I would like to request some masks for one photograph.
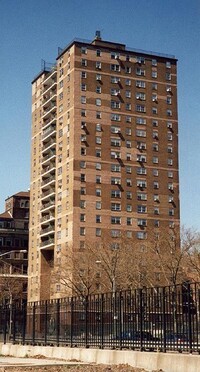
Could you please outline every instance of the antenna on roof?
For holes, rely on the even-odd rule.
[[[95,39],[97,40],[101,40],[101,31],[99,30],[97,30],[95,34]]]

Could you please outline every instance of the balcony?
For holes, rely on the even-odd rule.
[[[48,125],[53,124],[55,123],[56,125],[56,113],[52,113],[54,114],[50,115],[50,117],[49,117],[45,119],[44,118],[43,128],[45,129]]]
[[[43,211],[47,209],[51,209],[55,207],[55,200],[50,200],[50,201],[42,205],[41,210]]]
[[[55,176],[51,176],[42,181],[41,186],[44,186],[53,182],[54,184],[55,180]]]
[[[56,101],[57,97],[56,92],[56,83],[54,83],[54,85],[49,88],[45,93],[43,96],[43,103],[42,107],[44,108],[48,106],[51,101]]]
[[[55,150],[51,150],[50,153],[46,154],[48,155],[43,156],[42,160],[42,164],[46,162],[48,162],[49,163],[51,159],[52,161],[53,157],[54,159],[56,155],[56,151]]]
[[[54,220],[55,218],[56,217],[52,214],[48,214],[42,217],[41,218],[40,220],[41,224],[48,223],[46,222],[50,223],[49,222]]]
[[[48,126],[45,130],[43,130],[42,139],[44,142],[44,138],[45,139],[49,136],[55,133],[56,135],[56,126],[51,124],[52,125]]]
[[[49,226],[43,229],[41,229],[40,234],[41,236],[45,236],[51,234],[49,233],[54,233],[55,232],[55,228],[54,225],[49,225]]]
[[[52,238],[41,242],[41,249],[47,250],[51,250],[54,249],[54,238]]]
[[[41,173],[43,175],[48,175],[48,173],[55,173],[55,163],[52,162],[51,165],[49,165],[44,168],[43,169]]]
[[[42,118],[45,120],[50,117],[50,115],[54,113],[55,111],[56,113],[56,103],[51,103],[47,109],[45,110],[44,110]]]
[[[41,199],[42,200],[46,200],[51,199],[49,198],[55,195],[55,187],[52,187],[52,185],[47,189],[49,190],[43,191],[42,190]]]

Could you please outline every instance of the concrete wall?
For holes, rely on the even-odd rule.
[[[0,354],[2,355],[20,357],[33,357],[37,355],[42,355],[49,358],[55,358],[69,360],[76,360],[84,362],[94,363],[101,364],[99,363],[108,364],[128,364],[135,367],[144,368],[150,371],[154,370],[161,369],[165,372],[200,372],[200,357],[199,355],[163,353],[150,352],[128,351],[91,349],[72,348],[62,347],[51,347],[49,346],[45,347],[39,346],[3,344],[1,342],[0,347]]]

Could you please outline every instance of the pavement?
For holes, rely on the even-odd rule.
[[[75,365],[73,366],[80,365],[88,365],[88,363],[81,362],[77,361],[70,361],[54,359],[44,358],[25,358],[27,357],[21,358],[13,357],[5,356],[7,357],[1,356],[0,357],[0,367],[13,366],[43,366],[64,365]]]

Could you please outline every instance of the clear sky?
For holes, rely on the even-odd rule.
[[[42,58],[48,62],[55,62],[57,55],[58,47],[65,47],[74,37],[92,40],[96,30],[101,30],[102,39],[123,43],[129,47],[170,54],[174,54],[178,59],[179,129],[181,223],[189,227],[200,229],[200,133],[199,129],[200,119],[200,0],[98,0],[0,0],[0,138],[0,212],[4,211],[4,200],[9,196],[15,193],[29,188],[30,172],[30,139],[31,117],[31,81],[40,70]]]

